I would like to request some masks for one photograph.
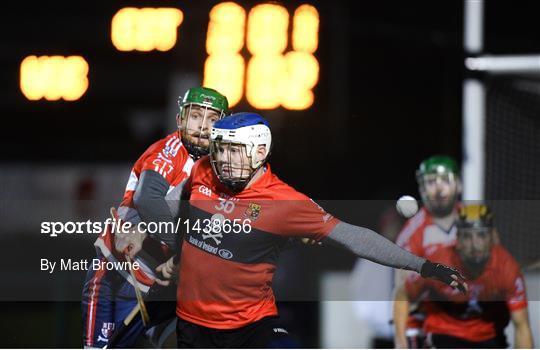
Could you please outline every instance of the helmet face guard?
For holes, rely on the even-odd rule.
[[[214,122],[224,117],[228,110],[228,103],[227,98],[215,90],[203,87],[196,87],[188,90],[182,98],[178,100],[179,112],[178,128],[181,134],[182,142],[187,149],[191,156],[197,159],[204,155],[208,154],[210,136],[211,128]]]
[[[431,214],[437,217],[444,217],[451,214],[460,195],[461,191],[461,184],[458,173],[457,164],[452,158],[444,156],[433,156],[423,161],[416,173],[416,176],[419,187],[419,191],[424,204]]]
[[[238,192],[244,189],[258,169],[265,163],[261,162],[258,165],[254,163],[255,156],[252,152],[257,150],[254,145],[248,145],[220,139],[216,139],[211,142],[210,149],[210,159],[212,167],[219,180],[233,191]]]
[[[485,227],[483,228],[462,228],[458,230],[457,241],[457,249],[462,261],[472,268],[482,268],[489,259],[492,246],[493,238],[492,229]]]
[[[426,206],[430,213],[437,217],[444,217],[450,215],[454,209],[460,193],[459,189],[460,187],[459,180],[454,173],[430,173],[416,176],[419,186],[419,191],[425,206]]]
[[[266,162],[269,156],[272,143],[272,138],[270,129],[267,121],[259,115],[255,113],[238,113],[226,117],[215,123],[211,133],[210,154],[210,161],[214,172],[221,182],[235,192],[240,192],[246,187],[256,173]]]
[[[462,260],[468,265],[474,269],[482,268],[489,259],[493,241],[493,218],[490,210],[486,205],[470,204],[459,209],[459,216],[456,223],[458,229],[457,242],[457,250]]]

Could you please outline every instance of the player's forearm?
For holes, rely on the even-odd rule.
[[[523,349],[532,348],[533,346],[533,342],[531,330],[528,324],[527,322],[527,324],[523,324],[515,325],[515,348]]]
[[[396,348],[406,348],[408,347],[406,335],[406,330],[407,322],[409,311],[409,302],[404,288],[402,286],[396,290],[393,306],[393,319],[395,331],[394,340]]]
[[[369,229],[341,222],[329,233],[328,238],[361,257],[386,266],[420,272],[423,264],[426,260],[415,255],[401,248],[384,237]]]
[[[165,197],[169,188],[169,183],[159,173],[148,170],[142,173],[141,177],[134,196],[134,205],[142,221],[147,223],[152,222],[156,222],[174,223],[174,218],[168,205]],[[176,233],[171,230],[161,230],[164,231],[151,234],[172,248],[176,248]]]

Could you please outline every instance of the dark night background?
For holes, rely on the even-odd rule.
[[[315,54],[320,63],[320,78],[315,90],[315,104],[305,111],[258,111],[271,122],[275,142],[271,162],[274,171],[289,184],[316,199],[394,200],[403,194],[418,195],[414,172],[421,160],[433,154],[448,154],[462,161],[462,81],[466,74],[463,67],[463,1],[291,1],[280,3],[291,12],[304,2],[316,6],[320,15],[319,47]],[[11,167],[44,167],[83,166],[86,170],[101,165],[132,164],[149,145],[172,130],[165,120],[174,118],[167,108],[171,96],[169,80],[173,72],[195,73],[202,77],[208,14],[216,1],[137,1],[41,2],[12,2],[3,4],[0,25],[0,113],[2,117],[0,172]],[[0,341],[0,346],[80,347],[80,317],[77,304],[5,303],[1,306],[7,316],[0,323],[0,327],[7,331]],[[79,101],[72,102],[27,101],[19,87],[19,65],[27,55],[83,55],[89,64],[89,88]],[[184,14],[177,43],[170,52],[118,52],[110,41],[110,22],[116,11],[125,6],[146,7],[170,6],[180,8]],[[540,31],[537,26],[540,1],[487,1],[485,8],[485,53],[540,53]],[[307,346],[317,347],[317,306],[297,306],[306,321],[299,332]],[[29,324],[46,324],[43,341],[29,340],[21,330]],[[12,265],[23,246],[28,242],[5,235],[4,247],[15,247],[5,268]],[[82,242],[69,239],[65,244],[87,256],[92,257],[91,240]],[[349,269],[354,261],[350,256],[328,264],[331,269]],[[143,111],[148,130],[142,134],[135,132],[138,111]],[[238,111],[253,110],[244,99],[232,109]],[[261,2],[238,1],[247,10]],[[375,227],[378,216],[373,214],[364,224]],[[28,192],[26,199],[48,199],[39,194]],[[308,248],[302,255],[310,259],[317,254]],[[123,189],[110,195],[119,200]],[[352,213],[348,220],[361,220]],[[159,121],[148,119],[159,114]],[[382,205],[375,205],[377,215]],[[83,199],[94,199],[91,194]]]

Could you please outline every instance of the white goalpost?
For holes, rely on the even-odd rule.
[[[476,78],[474,72],[482,72],[491,75],[501,74],[532,73],[540,74],[540,54],[516,55],[489,55],[483,54],[484,48],[484,0],[464,0],[464,25],[463,46],[466,56],[464,63],[465,67],[470,74],[463,80],[463,104],[462,109],[463,117],[463,162],[462,166],[463,186],[463,200],[485,200],[486,184],[486,147],[487,95],[485,83],[481,78]],[[538,331],[540,327],[540,274],[538,270],[528,269],[525,273],[529,303],[529,315],[536,348],[540,345],[540,335]],[[513,326],[507,328],[508,342],[513,343]]]
[[[479,78],[467,77],[463,83],[463,162],[462,167],[463,171],[463,200],[485,200],[485,134],[486,112],[486,93],[484,83]],[[540,54],[520,55],[482,55],[484,48],[484,0],[464,0],[464,25],[463,46],[466,56],[464,64],[467,70],[471,72],[483,72],[493,74],[516,73],[540,73]]]

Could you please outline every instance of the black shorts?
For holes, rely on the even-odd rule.
[[[192,323],[179,318],[177,320],[177,344],[178,348],[299,348],[298,342],[293,339],[281,323],[278,317],[266,317],[249,325],[236,329],[225,330],[209,328]]]
[[[507,348],[508,345],[504,334],[500,334],[500,335],[488,340],[479,342],[474,342],[459,338],[443,334],[430,334],[428,338],[431,345],[436,348],[452,348],[456,349],[461,348],[467,348],[471,349],[482,348]]]

